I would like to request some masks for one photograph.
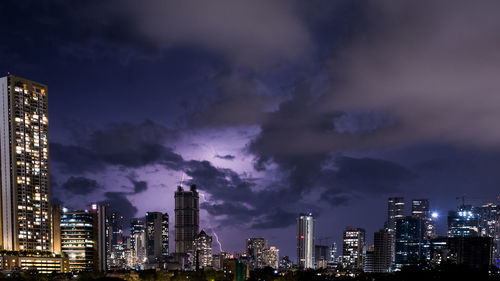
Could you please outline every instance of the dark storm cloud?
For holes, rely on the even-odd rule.
[[[172,131],[163,126],[151,121],[147,121],[137,124],[125,123],[113,125],[105,129],[102,129],[91,132],[89,136],[78,136],[83,141],[78,145],[68,145],[55,143],[51,144],[53,158],[54,164],[64,172],[78,173],[103,171],[108,165],[114,165],[129,168],[136,168],[156,164],[163,165],[170,169],[177,170],[181,168],[184,160],[181,156],[172,151],[173,149],[164,145],[165,143],[174,139],[176,134]]]
[[[134,177],[129,177],[129,179],[133,185],[134,190],[133,191],[131,194],[137,194],[146,191],[148,188],[148,183],[145,181],[136,180]]]
[[[98,202],[99,204],[108,205],[112,212],[119,212],[124,218],[125,223],[135,216],[138,210],[130,201],[127,197],[127,193],[121,192],[107,192],[103,195],[105,195],[105,200]]]
[[[233,160],[237,157],[236,156],[227,154],[228,155],[217,155],[219,154],[215,155],[215,157],[220,159],[227,160]]]
[[[310,44],[309,32],[294,2],[284,1],[263,1],[239,2],[224,0],[218,0],[207,3],[196,1],[169,1],[153,0],[144,5],[138,5],[134,0],[92,1],[65,1],[58,0],[49,2],[39,1],[19,1],[1,2],[1,11],[15,11],[33,19],[29,21],[20,19],[11,13],[4,13],[4,26],[16,26],[17,30],[7,32],[12,39],[45,43],[67,55],[74,55],[81,58],[95,60],[105,57],[115,57],[124,62],[134,58],[152,58],[161,56],[162,50],[177,46],[192,46],[213,52],[235,63],[252,67],[272,64],[282,60],[295,60],[304,56]],[[35,35],[31,38],[22,35],[28,32]]]
[[[274,208],[267,211],[262,217],[260,221],[253,223],[251,227],[257,229],[262,229],[279,228],[286,227],[295,223],[298,215],[296,212],[292,212],[286,211],[280,208]]]
[[[380,159],[362,158],[341,157],[336,159],[334,165],[338,167],[338,169],[335,173],[335,183],[340,186],[344,186],[348,189],[357,190],[361,190],[366,192],[377,193],[392,192],[396,191],[398,186],[406,182],[416,178],[416,174],[405,167],[396,163]]]
[[[429,141],[445,142],[462,145],[473,145],[481,147],[497,147],[500,142],[500,131],[496,129],[500,116],[496,105],[500,103],[500,81],[496,75],[500,67],[500,60],[498,55],[500,19],[496,13],[500,7],[500,3],[495,1],[456,1],[453,6],[443,2],[427,1],[410,2],[404,1],[371,1],[365,8],[364,17],[369,25],[366,31],[359,34],[344,50],[341,68],[337,59],[333,64],[334,75],[341,75],[345,83],[328,97],[319,112],[335,107],[349,110],[390,112],[398,121],[399,125],[388,132],[383,139],[366,139],[379,145],[408,144]]]
[[[401,186],[417,178],[417,174],[409,169],[399,164],[387,160],[367,158],[355,158],[342,156],[335,159],[332,164],[333,168],[323,170],[319,186],[323,186],[327,189],[323,192],[322,199],[328,202],[333,206],[347,205],[351,199],[364,196],[368,194],[386,194],[399,192]]]
[[[99,184],[95,180],[80,176],[75,177],[71,176],[67,181],[62,184],[62,188],[67,191],[74,194],[82,195],[86,195],[91,193],[99,189],[100,188]]]

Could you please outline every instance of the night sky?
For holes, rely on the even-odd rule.
[[[263,236],[280,249],[280,255],[296,256],[296,218],[300,212],[312,212],[317,219],[317,237],[332,237],[330,242],[339,241],[346,225],[366,228],[368,242],[373,240],[373,232],[383,227],[387,211],[387,196],[405,196],[408,206],[413,198],[429,198],[432,210],[439,211],[438,230],[444,233],[446,226],[446,212],[459,204],[455,197],[465,195],[467,203],[478,204],[497,200],[500,182],[500,2],[494,1],[244,1],[214,0],[208,1],[120,0],[100,1],[46,0],[0,1],[0,74],[9,73],[47,84],[49,88],[51,183],[52,200],[70,208],[85,208],[92,202],[107,202],[126,217],[144,216],[147,211],[169,212],[173,234],[173,196],[177,185],[197,184],[201,193],[201,227],[218,233],[224,251],[243,251],[247,237]]]

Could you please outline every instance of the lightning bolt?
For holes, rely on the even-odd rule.
[[[215,236],[216,240],[216,242],[217,242],[219,246],[220,252],[223,252],[222,244],[220,242],[217,234],[213,229],[212,227],[211,230],[211,231],[214,236]]]
[[[222,245],[217,234],[213,228],[214,227],[211,227],[209,228],[213,235],[214,236],[215,236],[216,241],[219,246],[220,252],[224,252],[223,251]],[[200,197],[202,197],[205,202],[209,202],[209,201],[204,193],[199,192]],[[209,223],[210,225],[210,222]]]

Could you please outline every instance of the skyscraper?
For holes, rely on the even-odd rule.
[[[134,261],[136,262],[140,260],[142,261],[146,253],[142,253],[142,248],[139,251],[137,246],[136,240],[140,240],[142,238],[141,235],[146,232],[146,228],[144,225],[144,219],[142,218],[134,218],[130,220],[130,247]],[[142,244],[142,247],[145,247],[145,233],[144,236],[144,240]],[[141,257],[142,258],[138,258],[138,253]]]
[[[125,263],[123,239],[123,217],[120,213],[116,212],[112,212],[109,221],[110,244],[108,264],[109,268],[122,268]]]
[[[383,229],[374,233],[374,253],[373,272],[378,273],[383,273],[390,272],[391,270],[395,252],[394,249],[394,232]]]
[[[422,218],[425,222],[425,236],[430,239],[435,237],[435,225],[433,220],[430,214],[429,200],[427,199],[413,199],[412,202],[412,213],[411,213],[413,217]]]
[[[199,196],[195,185],[192,185],[189,191],[185,191],[180,185],[175,193],[175,251],[179,254],[189,254],[193,255],[193,244],[195,236],[198,234],[199,228]]]
[[[470,205],[462,205],[455,211],[450,211],[448,214],[448,237],[478,237],[480,232],[479,227],[479,215],[474,207]]]
[[[202,231],[195,237],[194,245],[195,257],[195,261],[196,269],[201,269],[212,265],[212,237],[206,234],[204,230],[200,230]]]
[[[395,235],[395,266],[399,268],[413,264],[419,261],[427,256],[425,245],[425,220],[416,217],[409,216],[398,220],[397,223]]]
[[[49,188],[49,165],[47,85],[10,75],[0,78],[0,141],[1,213],[1,232],[0,247],[6,250],[50,250],[51,246],[50,240],[51,236]]]
[[[146,216],[146,252],[147,258],[149,263],[154,263],[158,262],[162,260],[168,256],[168,235],[169,237],[168,228],[168,214],[159,212],[148,212]]]
[[[98,259],[97,262],[94,266],[95,269],[99,271],[107,271],[107,255],[108,251],[107,247],[110,245],[107,242],[107,207],[103,205],[95,204],[91,204],[90,211],[93,216],[93,222],[94,232],[95,232],[93,237],[94,241],[94,248],[97,253],[96,255]]]
[[[476,209],[479,215],[480,237],[493,237],[493,259],[496,263],[497,267],[500,262],[500,253],[499,249],[500,237],[500,207],[496,204],[491,203],[487,203]]]
[[[248,238],[246,241],[246,252],[248,256],[249,260],[250,269],[256,269],[265,267],[265,263],[264,252],[268,247],[268,241],[266,240],[262,237],[257,237],[259,238]]]
[[[310,212],[309,214],[301,214],[297,219],[297,264],[302,268],[314,268],[315,260],[314,262],[315,238],[315,220]]]
[[[99,215],[99,210],[96,206],[93,211],[84,210],[76,211],[69,211],[64,208],[61,218],[61,232],[62,250],[69,258],[69,266],[71,271],[102,271],[105,264],[105,250],[100,248],[107,243],[101,240],[106,236],[101,232],[105,231],[103,219],[106,217]]]
[[[330,247],[326,245],[315,245],[315,259],[316,267],[317,269],[326,268],[329,260],[330,251]]]
[[[403,197],[392,197],[388,199],[388,218],[386,224],[386,229],[390,230],[391,231],[395,231],[396,227],[396,223],[398,219],[400,219],[404,217],[404,205],[405,205]]]
[[[345,268],[351,271],[357,271],[363,269],[363,250],[365,246],[365,230],[361,228],[357,228],[349,226],[347,226],[343,234],[343,246],[342,263]]]

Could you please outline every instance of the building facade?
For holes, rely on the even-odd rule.
[[[384,229],[374,233],[374,240],[373,263],[373,273],[386,273],[392,271],[392,265],[394,261],[395,255],[395,245],[394,232]]]
[[[195,238],[194,242],[195,260],[195,268],[198,269],[209,267],[212,265],[212,236],[207,235],[203,229]]]
[[[479,221],[480,233],[480,237],[491,237],[493,244],[493,253],[494,261],[498,267],[500,264],[500,253],[499,249],[500,239],[500,207],[496,204],[491,203],[487,203],[478,208]]]
[[[168,243],[169,237],[169,218],[167,213],[155,212],[148,212],[146,216],[146,252],[148,263],[156,263],[164,260],[168,257],[169,253]]]
[[[480,233],[479,220],[479,215],[474,207],[470,205],[462,205],[455,211],[450,211],[448,214],[448,237],[478,237]]]
[[[40,250],[47,251],[51,250],[51,229],[49,179],[48,109],[47,85],[10,75],[0,78],[0,140],[1,212],[1,230],[0,248],[7,250]]]
[[[398,220],[397,223],[395,237],[395,267],[400,268],[404,266],[408,266],[413,264],[417,264],[423,259],[427,258],[425,232],[425,220],[416,217],[409,216]]]
[[[405,204],[404,199],[403,197],[392,197],[388,199],[388,218],[386,222],[386,226],[385,228],[391,231],[395,231],[396,227],[396,223],[398,219],[400,219],[404,217],[404,208]]]
[[[307,214],[301,214],[297,219],[297,265],[301,268],[314,268],[315,263],[314,259],[315,255],[314,253],[315,247],[315,220],[311,213]]]
[[[424,220],[425,220],[425,234],[426,238],[430,239],[436,237],[435,230],[435,224],[433,219],[431,215],[430,208],[429,200],[427,199],[413,199],[412,202],[412,210],[411,215],[414,217],[420,218]]]
[[[251,270],[262,268],[266,266],[265,260],[264,253],[268,248],[268,241],[261,237],[256,238],[248,238],[246,241],[246,251],[249,261],[249,265]]]
[[[274,269],[278,269],[279,267],[279,249],[274,246],[272,246],[270,247],[264,251],[264,257],[265,265],[266,267],[270,267]]]
[[[178,254],[193,254],[194,237],[199,233],[199,195],[195,185],[192,185],[189,191],[184,190],[180,185],[175,193],[175,252]]]
[[[315,245],[315,258],[316,268],[318,269],[322,269],[327,268],[328,263],[330,254],[330,247],[326,245]]]
[[[97,271],[102,270],[103,264],[106,264],[105,257],[105,250],[99,248],[99,245],[106,245],[106,243],[100,240],[104,236],[99,231],[106,231],[99,226],[102,224],[97,213],[86,210],[74,211],[70,211],[63,209],[61,220],[61,244],[62,252],[68,256],[69,260],[69,267],[71,271],[81,272],[84,271]]]
[[[349,226],[344,230],[343,237],[343,246],[342,263],[344,267],[351,272],[358,271],[363,269],[363,252],[365,245],[365,229],[359,228]]]

